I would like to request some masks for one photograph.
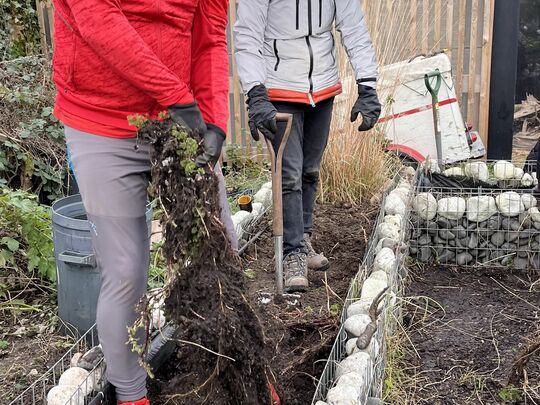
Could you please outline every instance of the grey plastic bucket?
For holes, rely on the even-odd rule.
[[[81,334],[85,332],[95,323],[97,302],[100,289],[100,274],[93,251],[89,224],[80,195],[78,194],[63,198],[55,202],[52,207],[52,221],[54,248],[57,270],[58,310],[60,319],[64,322],[66,331],[72,333],[76,331]],[[152,210],[149,203],[146,214],[149,236],[151,232]]]

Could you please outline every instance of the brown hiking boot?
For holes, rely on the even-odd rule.
[[[304,236],[304,243],[307,250],[307,265],[310,270],[323,271],[327,270],[329,267],[329,262],[327,258],[321,253],[317,253],[313,248],[311,242],[310,235],[306,233]]]
[[[308,274],[306,253],[297,252],[299,253],[294,252],[286,256],[283,261],[283,269],[285,281],[285,290],[287,293],[294,292],[303,292],[307,290],[309,284],[308,282],[307,275]]]

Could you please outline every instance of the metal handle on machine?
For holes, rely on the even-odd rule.
[[[96,265],[95,254],[81,254],[74,252],[68,251],[64,251],[58,255],[58,260],[67,263],[83,266],[95,267]]]
[[[292,126],[293,114],[279,113],[275,116],[277,121],[287,123],[283,137],[276,153],[273,147],[272,142],[265,138],[266,143],[271,156],[272,178],[273,221],[273,235],[275,239],[276,280],[277,293],[283,296],[283,217],[282,194],[282,159],[285,147],[289,138]]]

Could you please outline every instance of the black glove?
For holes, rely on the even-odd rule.
[[[172,105],[169,109],[169,113],[172,120],[176,123],[184,128],[189,131],[196,130],[201,133],[205,132],[207,127],[204,121],[201,113],[196,102],[185,105],[178,104]]]
[[[204,134],[203,142],[203,146],[204,152],[196,158],[196,163],[198,167],[203,167],[209,164],[213,167],[219,159],[222,149],[223,144],[226,137],[225,133],[222,129],[212,124],[206,124],[207,129]]]
[[[372,129],[376,123],[381,113],[381,105],[378,99],[376,89],[362,84],[358,80],[358,90],[359,96],[352,109],[351,114],[351,122],[355,122],[359,114],[362,114],[363,121],[357,130],[362,131],[366,131]]]
[[[259,136],[258,129],[268,140],[273,140],[277,130],[276,116],[277,110],[269,100],[267,90],[264,85],[260,84],[252,88],[248,93],[248,97],[247,101],[248,107],[249,126],[252,137],[255,141],[259,141]]]

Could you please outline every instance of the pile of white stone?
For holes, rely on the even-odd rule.
[[[528,173],[524,173],[523,169],[516,166],[510,162],[501,160],[488,165],[488,164],[482,161],[466,163],[463,165],[451,167],[443,171],[442,174],[448,177],[466,177],[486,183],[491,184],[501,183],[501,187],[511,187],[515,188],[524,187],[531,187],[538,184],[538,181],[536,172]],[[430,169],[436,172],[440,170],[433,164]]]
[[[241,210],[235,213],[232,217],[232,219],[239,241],[243,240],[248,235],[251,228],[262,216],[272,204],[272,186],[271,182],[264,183],[260,190],[253,196],[252,207],[252,212]]]
[[[47,405],[85,405],[85,398],[97,389],[102,377],[103,369],[103,354],[101,350],[101,346],[97,346],[84,353],[76,353],[71,357],[70,367],[65,370],[61,375],[56,386],[49,390],[47,397]]]
[[[411,183],[414,175],[414,170],[408,168],[404,173],[403,179],[399,181],[395,189],[388,194],[384,202],[384,218],[377,227],[378,243],[375,250],[375,256],[369,277],[364,281],[359,298],[346,308],[346,318],[343,327],[348,337],[345,348],[347,356],[337,364],[334,376],[335,385],[329,391],[325,401],[318,401],[315,405],[357,405],[362,404],[369,392],[374,374],[374,368],[377,364],[376,359],[379,355],[382,342],[382,334],[379,328],[384,327],[384,313],[394,307],[396,300],[394,280],[397,280],[397,273],[403,257],[404,237],[404,227],[408,214],[408,209],[413,191]],[[359,349],[356,343],[359,336],[363,334],[368,326],[373,321],[369,314],[369,310],[375,298],[388,287],[384,300],[379,304],[379,310],[383,310],[380,317],[376,320],[378,329],[367,348],[363,350]],[[383,403],[376,398],[368,398],[368,404],[374,404]]]
[[[461,265],[489,262],[505,265],[513,264],[517,269],[525,269],[532,265],[540,246],[540,212],[537,206],[537,200],[532,194],[507,191],[491,195],[453,196],[442,196],[428,192],[419,193],[413,200],[412,230],[410,252],[423,262],[435,259],[442,263],[454,263]]]

